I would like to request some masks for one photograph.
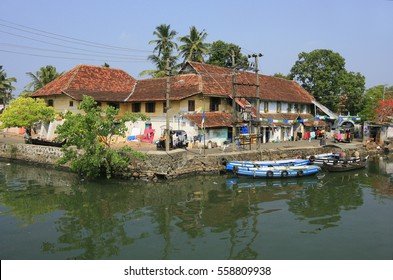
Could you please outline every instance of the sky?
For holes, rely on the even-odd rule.
[[[152,54],[154,46],[148,42],[156,38],[153,33],[159,24],[168,24],[178,33],[177,37],[188,35],[191,26],[195,26],[200,31],[204,30],[208,35],[205,42],[210,43],[219,40],[241,46],[243,54],[262,53],[259,63],[260,74],[271,75],[277,73],[288,74],[302,52],[310,52],[317,49],[328,49],[338,53],[345,59],[347,71],[359,72],[366,77],[366,89],[378,85],[393,85],[393,1],[387,0],[244,0],[240,1],[226,0],[221,1],[207,0],[192,1],[160,0],[70,0],[66,1],[40,0],[0,0],[2,12],[0,16],[0,62],[9,77],[18,78],[13,94],[17,96],[31,80],[25,73],[38,71],[42,67],[48,65],[55,66],[58,72],[68,71],[79,64],[102,65],[106,62],[113,68],[122,69],[137,79],[149,78],[138,76],[141,71],[156,69],[146,58]]]

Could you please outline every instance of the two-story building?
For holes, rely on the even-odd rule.
[[[33,94],[33,97],[44,98],[48,105],[52,106],[58,111],[63,112],[67,111],[76,112],[83,95],[90,95],[103,107],[110,105],[120,109],[120,115],[126,112],[143,113],[152,118],[148,126],[156,130],[155,139],[159,137],[161,132],[165,127],[167,117],[169,118],[171,128],[185,130],[190,138],[199,138],[203,129],[206,139],[221,143],[228,139],[232,139],[232,126],[237,127],[237,135],[245,126],[250,134],[257,131],[256,126],[260,127],[263,142],[292,140],[305,134],[306,128],[321,125],[313,121],[308,121],[313,118],[312,112],[315,111],[314,98],[294,81],[259,74],[260,120],[257,120],[255,73],[242,71],[194,62],[188,62],[177,75],[168,77],[140,80],[135,79],[122,70],[117,69],[84,65],[77,66]],[[130,125],[128,134],[142,134],[147,125],[141,121]]]

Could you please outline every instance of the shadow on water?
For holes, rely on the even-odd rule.
[[[392,201],[390,174],[381,173],[380,168],[386,161],[377,161],[365,170],[340,174],[323,174],[318,177],[278,180],[252,180],[232,178],[228,176],[195,176],[172,181],[163,181],[158,183],[110,180],[83,182],[71,173],[23,165],[0,163],[0,232],[4,238],[0,242],[0,258],[5,259],[239,259],[326,258],[308,249],[298,249],[299,244],[290,241],[304,242],[311,236],[322,236],[324,231],[332,231],[346,223],[342,213],[353,212],[365,205],[365,192]],[[304,251],[301,255],[293,255],[292,250]],[[29,241],[29,251],[25,248]]]

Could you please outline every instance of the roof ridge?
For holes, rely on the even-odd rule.
[[[82,66],[84,66],[84,64],[80,64],[75,67],[76,68],[75,71],[67,83],[65,89],[64,87],[63,91],[67,90],[72,82],[76,75],[79,71]]]

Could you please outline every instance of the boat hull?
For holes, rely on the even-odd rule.
[[[308,165],[306,166],[284,166],[262,167],[236,167],[233,169],[233,173],[238,176],[243,176],[257,178],[277,178],[298,177],[309,176],[317,174],[321,168],[315,165]]]
[[[343,172],[360,169],[365,168],[366,165],[368,160],[368,156],[367,158],[354,162],[347,162],[332,164],[333,165],[325,163],[324,162],[323,167],[324,169],[330,172]]]
[[[235,166],[240,167],[247,167],[251,168],[258,167],[281,166],[302,166],[307,165],[311,162],[307,159],[286,159],[288,160],[267,161],[229,161],[226,165],[226,170],[229,171],[233,171],[233,170]]]
[[[360,158],[351,157],[353,158],[340,158],[340,154],[319,154],[321,155],[310,156],[309,159],[311,163],[312,164],[320,166],[324,166],[325,164],[330,165],[344,164],[351,163],[357,163],[362,162]]]

